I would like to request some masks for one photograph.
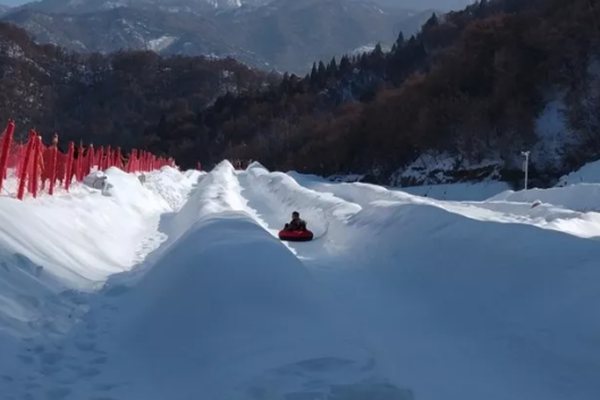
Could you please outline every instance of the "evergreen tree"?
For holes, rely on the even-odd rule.
[[[282,93],[290,93],[291,89],[291,87],[290,76],[288,72],[285,72],[282,80],[280,85],[280,89]]]
[[[395,48],[400,48],[404,45],[405,39],[404,35],[402,31],[400,31],[397,39],[394,45],[397,47]]]
[[[310,83],[312,87],[315,87],[318,83],[318,73],[317,66],[316,62],[313,62],[312,71],[311,69],[310,78]]]
[[[333,79],[337,77],[339,72],[339,71],[335,57],[333,57],[327,67],[327,75],[329,79]]]
[[[422,27],[422,31],[426,31],[426,30],[434,27],[439,26],[439,20],[435,12],[433,12],[431,16]]]
[[[377,44],[371,54],[375,57],[379,58],[383,57],[384,54],[380,43],[377,43]]]
[[[327,79],[327,69],[322,61],[319,61],[318,66],[318,81],[319,85],[323,85],[326,83]]]
[[[345,55],[341,58],[339,66],[339,73],[343,75],[348,73],[351,72],[352,68],[352,63],[351,65],[350,58],[346,55]]]

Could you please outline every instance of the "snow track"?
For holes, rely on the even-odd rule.
[[[531,208],[531,203],[497,202],[446,202],[427,199],[366,184],[331,183],[300,181],[303,185],[280,173],[270,173],[256,165],[249,167],[246,185],[253,200],[247,204],[271,204],[269,211],[288,215],[295,208],[311,223],[332,225],[325,241],[317,241],[312,248],[302,243],[292,245],[306,266],[338,298],[339,311],[355,321],[370,348],[397,383],[410,387],[416,398],[559,399],[566,393],[581,400],[600,392],[600,385],[592,377],[600,377],[600,366],[585,351],[600,354],[585,345],[576,350],[588,334],[587,329],[600,333],[600,324],[592,323],[594,311],[588,296],[600,297],[587,279],[591,276],[600,277],[595,258],[600,256],[600,249],[595,242],[580,239],[596,236],[600,224],[593,213],[582,213],[562,208],[560,202]],[[584,364],[579,368],[562,360],[575,355]]]
[[[0,231],[0,258],[9,268],[0,279],[0,391],[3,399],[192,400],[429,400],[450,399],[473,400],[588,400],[600,396],[600,351],[596,344],[600,331],[597,315],[600,248],[597,241],[600,223],[594,212],[584,212],[586,205],[568,196],[568,188],[549,192],[505,193],[485,202],[455,202],[434,200],[363,184],[332,184],[301,176],[268,171],[256,162],[245,171],[237,171],[226,161],[207,174],[187,173],[166,169],[151,176],[143,188],[135,177],[113,172],[116,184],[113,196],[105,198],[83,188],[74,197],[0,205],[0,219],[45,209],[70,209],[69,219],[87,218],[85,234],[74,225],[58,225],[78,250],[46,238],[32,247],[30,231],[48,229],[38,222],[20,222],[12,236]],[[305,243],[281,243],[275,235],[297,210],[318,239]],[[111,239],[109,247],[124,246],[110,255],[94,251],[104,234]],[[595,187],[572,189],[572,193],[595,196]],[[542,198],[544,203],[531,209],[531,198]],[[103,211],[90,220],[89,213],[99,207]]]

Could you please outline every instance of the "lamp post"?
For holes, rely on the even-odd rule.
[[[523,151],[522,150],[521,155],[525,157],[524,164],[525,179],[524,182],[524,189],[527,190],[528,188],[528,167],[530,151]]]

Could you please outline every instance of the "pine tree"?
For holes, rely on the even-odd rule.
[[[384,54],[380,43],[377,43],[377,44],[371,54],[378,58],[383,56]]]
[[[348,56],[344,55],[341,59],[340,61],[339,68],[340,74],[344,75],[345,74],[349,73],[352,69],[352,65]]]
[[[318,66],[318,74],[320,77],[324,76],[326,72],[326,68],[323,62],[324,61],[319,61]]]
[[[385,55],[379,42],[373,51],[369,56],[368,63],[369,61],[369,66],[374,72],[380,76],[384,74],[385,70]]]
[[[318,73],[316,61],[315,63],[314,61],[310,75],[310,83],[311,87],[313,87],[317,86],[318,82]]]
[[[335,57],[333,57],[327,67],[327,75],[329,79],[330,79],[334,78],[338,76],[339,71]]]
[[[361,70],[363,70],[367,68],[369,63],[368,62],[368,58],[367,53],[362,53],[358,61],[358,65]]]
[[[318,81],[319,85],[323,85],[326,83],[327,79],[327,69],[322,61],[320,61],[319,60],[317,72],[318,70]]]
[[[395,45],[397,48],[401,48],[404,45],[405,39],[404,35],[402,31],[400,31],[397,39],[395,43]]]
[[[426,22],[423,26],[422,29],[423,31],[427,29],[435,27],[439,25],[439,20],[435,12],[433,12],[431,16]]]

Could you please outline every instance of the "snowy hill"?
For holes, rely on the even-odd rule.
[[[0,385],[7,398],[58,399],[195,399],[270,399],[500,400],[590,400],[600,393],[600,352],[593,339],[600,334],[596,313],[600,226],[599,213],[579,211],[591,199],[600,200],[597,184],[573,185],[544,191],[506,192],[487,200],[442,201],[362,183],[334,183],[306,175],[268,171],[256,162],[244,171],[237,171],[226,161],[208,173],[182,172],[169,168],[149,174],[146,184],[117,170],[107,171],[114,187],[109,196],[79,186],[71,193],[19,202],[9,197],[0,197],[0,245],[3,266],[0,270]],[[309,243],[281,243],[275,236],[293,210],[299,211],[317,238]]]

